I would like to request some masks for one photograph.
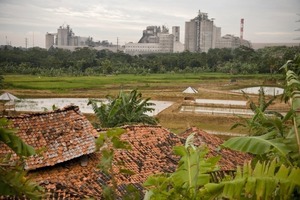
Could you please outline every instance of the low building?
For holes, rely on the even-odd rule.
[[[115,52],[120,51],[124,51],[124,47],[122,47],[118,45],[114,45],[106,40],[95,42],[94,42],[92,37],[86,37],[76,36],[74,32],[72,30],[69,25],[65,26],[61,26],[57,29],[57,33],[46,33],[45,38],[45,46],[47,50],[51,48],[51,47],[58,48],[67,49],[72,51],[76,49],[77,48],[89,47],[94,48],[98,50],[106,49]]]
[[[227,34],[219,39],[216,43],[216,48],[230,48],[232,49],[237,48],[241,46],[245,46],[251,48],[252,46],[250,42],[246,40],[240,38],[233,35]]]
[[[180,39],[179,34],[180,30],[178,26],[172,28],[172,34],[169,34],[169,30],[164,26],[162,26],[162,28],[158,26],[149,26],[143,31],[143,35],[141,38],[138,43],[132,43],[132,42],[125,44],[125,53],[132,55],[150,54],[153,53],[165,53],[182,52],[184,49],[179,40]]]

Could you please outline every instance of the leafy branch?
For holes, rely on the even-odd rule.
[[[23,195],[31,199],[40,199],[44,196],[44,191],[42,187],[28,178],[27,177],[27,172],[23,170],[23,165],[24,159],[29,156],[36,154],[36,153],[33,147],[28,145],[22,141],[22,139],[15,135],[15,131],[7,128],[9,122],[5,119],[3,117],[0,121],[0,141],[7,145],[7,146],[19,156],[19,160],[13,163],[10,161],[11,156],[10,152],[0,159],[0,195],[16,195],[23,198]]]
[[[293,193],[298,186],[299,190],[300,182],[300,169],[296,167],[286,167],[285,165],[281,165],[278,170],[278,163],[274,160],[271,162],[264,162],[262,163],[258,162],[252,170],[250,162],[244,164],[243,168],[239,167],[237,169],[236,176],[231,180],[225,180],[219,183],[209,183],[204,186],[201,190],[201,194],[207,199],[221,198],[230,199],[281,199],[285,200],[293,198],[296,198]]]
[[[192,134],[187,138],[185,146],[180,146],[174,147],[174,153],[179,156],[181,156],[178,167],[174,173],[170,174],[160,174],[151,176],[145,181],[144,185],[148,190],[145,196],[144,200],[153,199],[199,199],[199,194],[201,186],[202,187],[210,181],[210,175],[207,173],[217,169],[216,163],[219,161],[220,157],[216,157],[206,158],[208,151],[207,147],[203,146],[199,147],[195,147],[193,144],[194,135]]]

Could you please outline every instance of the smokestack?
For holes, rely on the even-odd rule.
[[[244,25],[244,18],[242,18],[240,24],[240,39],[243,39]]]

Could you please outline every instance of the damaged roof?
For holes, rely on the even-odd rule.
[[[9,127],[16,129],[16,135],[20,137],[25,143],[32,146],[36,149],[42,149],[42,153],[39,155],[32,156],[27,159],[25,163],[25,169],[31,170],[43,167],[50,166],[70,160],[95,151],[94,135],[97,134],[91,123],[87,120],[85,116],[81,114],[77,106],[70,106],[50,112],[34,113],[32,114],[22,115],[15,117],[6,117],[10,122]],[[0,155],[5,154],[11,151],[4,143],[0,142]]]
[[[172,148],[177,145],[181,144],[180,138],[166,129],[159,126],[146,126],[126,126],[122,127],[127,131],[121,136],[121,140],[129,142],[132,148],[131,150],[116,150],[114,156],[115,158],[113,168],[118,187],[118,191],[121,196],[126,193],[125,186],[130,184],[136,188],[143,196],[144,193],[142,184],[145,182],[148,176],[159,173],[167,173],[175,171],[179,158],[173,154]],[[77,158],[70,161],[59,164],[54,167],[49,167],[36,170],[31,172],[31,176],[49,192],[48,198],[62,199],[67,198],[81,199],[83,198],[92,197],[97,199],[101,198],[103,186],[111,184],[111,177],[96,167],[100,161],[101,155],[100,151],[95,153],[85,156],[85,165],[82,166],[83,158]],[[123,167],[135,173],[131,175],[126,175],[119,173],[120,166],[116,163],[123,163]]]
[[[118,187],[118,191],[121,197],[126,193],[124,186],[131,184],[143,194],[145,192],[142,185],[150,175],[161,173],[170,173],[175,171],[180,158],[173,154],[173,147],[184,144],[187,136],[191,133],[195,133],[195,145],[206,144],[211,152],[210,156],[221,155],[225,158],[220,160],[221,169],[235,169],[237,165],[242,165],[244,161],[252,157],[229,150],[217,150],[217,145],[221,144],[222,140],[217,137],[194,128],[188,130],[183,134],[179,136],[160,126],[153,126],[143,125],[141,126],[126,126],[122,127],[127,131],[121,136],[121,140],[129,142],[132,148],[131,150],[115,150],[114,157],[115,157],[113,169]],[[111,177],[96,167],[102,157],[100,152],[94,153],[59,164],[54,167],[50,167],[44,168],[31,172],[31,176],[40,184],[45,187],[48,192],[48,199],[81,199],[89,197],[100,199],[102,194],[102,187],[111,184]],[[118,173],[120,168],[119,163],[123,163],[124,168],[135,173],[131,175]]]
[[[29,175],[37,182],[46,189],[46,195],[45,199],[81,199],[90,198],[101,199],[103,186],[112,185],[112,178],[97,168],[101,158],[101,152],[95,152],[95,136],[99,134],[92,126],[90,122],[81,114],[77,106],[70,106],[63,109],[50,112],[37,113],[8,118],[11,122],[10,126],[17,129],[17,135],[22,138],[24,142],[32,146],[36,149],[46,148],[40,156],[30,157],[26,162],[25,168],[30,170]],[[191,133],[195,133],[195,145],[206,144],[210,151],[209,156],[222,155],[223,158],[219,161],[220,168],[225,170],[230,169],[235,169],[237,165],[242,165],[245,160],[251,159],[250,155],[235,152],[235,151],[224,149],[219,150],[218,146],[224,142],[219,138],[194,128],[189,129],[181,135],[177,135],[160,126],[142,125],[130,125],[121,127],[127,131],[121,135],[121,139],[128,142],[132,146],[131,150],[118,149],[114,151],[113,170],[120,197],[126,193],[125,185],[132,185],[143,195],[145,191],[142,185],[150,175],[161,173],[170,173],[174,172],[178,164],[180,158],[173,153],[173,147],[184,144],[186,139]],[[133,174],[124,174],[120,173],[120,163],[122,163],[123,168],[132,171]],[[0,143],[0,154],[5,154],[9,150],[5,145]]]
[[[232,170],[236,169],[236,166],[245,164],[243,163],[252,159],[252,156],[248,154],[236,151],[230,149],[220,148],[220,145],[224,143],[224,140],[214,135],[208,133],[202,130],[200,130],[194,127],[192,127],[183,133],[179,135],[178,136],[184,139],[188,139],[187,138],[190,134],[194,133],[194,145],[197,146],[201,145],[205,145],[208,147],[209,151],[208,156],[221,156],[221,158],[218,164],[219,164],[221,170]]]

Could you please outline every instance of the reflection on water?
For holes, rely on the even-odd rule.
[[[247,109],[229,108],[223,108],[211,107],[195,106],[191,105],[193,106],[182,106],[180,110],[180,112],[193,112],[197,113],[210,114],[215,115],[213,114],[220,115],[229,115],[227,114],[236,115],[253,115],[253,113],[251,110]]]
[[[51,111],[52,110],[52,106],[54,105],[59,108],[62,108],[69,105],[74,105],[79,106],[81,112],[84,113],[94,113],[94,112],[91,105],[87,105],[89,100],[88,98],[41,98],[37,99],[24,99],[16,103],[16,111],[39,112],[41,112],[47,110]],[[145,113],[151,116],[156,115],[163,110],[167,108],[173,104],[173,102],[165,101],[157,101],[151,100],[150,102],[157,104],[152,108],[156,109],[151,113]],[[98,99],[103,101],[103,102],[107,101],[104,99]]]
[[[284,89],[276,87],[263,87],[264,91],[266,95],[279,95],[283,94]],[[232,90],[232,92],[238,92],[242,93],[242,91],[243,91],[248,94],[259,94],[259,91],[261,87],[249,87],[247,88],[235,90]]]
[[[224,100],[208,99],[196,99],[195,102],[197,103],[208,104],[212,104],[227,105],[236,105],[245,106],[247,102],[247,101],[231,100]]]

